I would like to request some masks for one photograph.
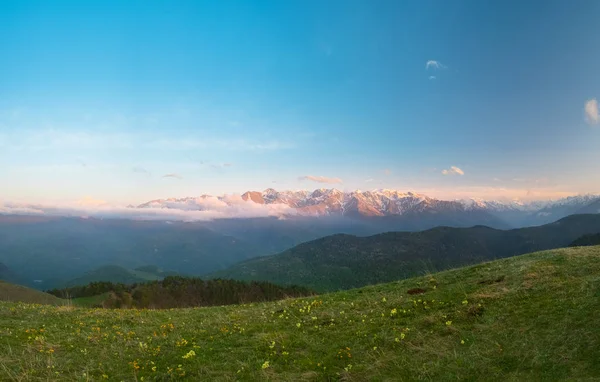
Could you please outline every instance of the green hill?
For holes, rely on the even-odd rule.
[[[0,280],[0,301],[13,301],[29,303],[42,304],[62,305],[64,301],[52,295],[26,287],[5,282]]]
[[[600,233],[595,233],[597,234],[591,234],[585,235],[579,238],[574,241],[569,245],[570,247],[585,246],[591,246],[600,245]]]
[[[18,283],[21,281],[19,277],[8,267],[4,264],[0,262],[0,280],[7,282],[14,283]]]
[[[0,302],[0,356],[3,376],[8,380],[132,380],[291,381],[391,381],[414,380],[448,381],[452,380],[511,381],[594,381],[600,378],[600,247],[578,247],[530,254],[396,282],[312,297],[249,305],[173,310],[113,310],[54,307]]]
[[[573,215],[547,225],[510,230],[498,230],[483,226],[464,228],[441,227],[419,232],[393,232],[367,237],[359,237],[348,235],[335,235],[304,243],[277,255],[255,258],[207,276],[245,280],[262,280],[280,284],[291,284],[305,286],[318,291],[332,291],[391,281],[420,275],[427,271],[432,272],[547,249],[566,247],[574,240],[585,234],[600,232],[600,214]]]

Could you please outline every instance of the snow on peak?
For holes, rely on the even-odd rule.
[[[261,192],[249,191],[243,194],[241,198],[251,204],[264,204],[288,213],[292,210],[301,215],[340,215],[353,214],[379,216],[390,215],[401,215],[409,212],[430,211],[439,212],[445,209],[449,211],[484,211],[492,213],[540,213],[555,208],[581,208],[595,201],[600,199],[599,195],[582,195],[572,196],[554,201],[537,201],[525,202],[518,200],[501,201],[497,200],[487,200],[480,198],[471,198],[446,201],[411,192],[403,192],[392,189],[376,189],[369,191],[356,190],[352,191],[341,191],[337,189],[320,188],[311,191],[303,190],[294,190],[278,191],[272,188],[268,188]],[[236,205],[237,201],[232,195],[214,196],[202,195],[198,197],[159,199],[142,204],[137,208],[176,208],[188,210],[201,210]]]

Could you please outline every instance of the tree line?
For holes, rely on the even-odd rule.
[[[215,279],[207,280],[177,276],[168,276],[162,280],[128,285],[119,283],[105,282],[95,282],[82,286],[77,286],[59,289],[53,289],[46,292],[61,298],[74,298],[87,297],[108,294],[106,298],[96,307],[111,308],[143,308],[160,309],[223,305],[270,301],[292,297],[301,297],[315,294],[312,290],[297,286],[281,286],[268,282],[253,281],[249,282],[234,280]]]

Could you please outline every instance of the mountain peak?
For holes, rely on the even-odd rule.
[[[573,209],[573,214],[592,203],[598,203],[600,196],[591,194],[571,196],[554,201],[538,201],[532,202],[487,200],[480,198],[473,198],[453,200],[441,200],[410,191],[404,192],[392,189],[384,189],[343,191],[333,188],[319,188],[314,190],[278,191],[272,188],[268,188],[263,191],[247,191],[240,196],[242,200],[262,205],[283,206],[290,207],[296,214],[305,216],[344,215],[373,216],[394,216],[419,213],[450,214],[461,211],[465,213],[491,213],[497,215],[518,213],[527,216],[544,217],[548,219],[554,218],[564,212],[552,212],[558,209],[562,211]],[[211,207],[207,199],[216,199],[228,205],[235,201],[229,196],[218,196],[202,195],[201,197],[157,199],[137,206],[141,208],[178,208],[183,205],[188,209],[205,210]],[[290,213],[290,209],[283,208],[278,214],[283,217]]]

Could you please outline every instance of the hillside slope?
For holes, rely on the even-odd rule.
[[[11,284],[0,280],[0,301],[12,301],[29,303],[42,304],[63,305],[64,301],[52,295],[43,292],[19,285]]]
[[[292,284],[304,286],[320,291],[332,291],[391,281],[454,267],[541,250],[564,247],[583,235],[600,232],[600,214],[573,215],[543,226],[502,231],[482,226],[467,228],[440,227],[420,232],[393,232],[367,237],[358,237],[347,235],[335,235],[304,243],[277,255],[252,259],[207,276],[245,280],[262,280],[282,284]]]
[[[575,240],[569,245],[570,247],[585,246],[591,246],[600,245],[600,233],[596,233],[598,234],[590,234],[584,235],[581,237]]]
[[[582,247],[541,252],[444,272],[428,276],[315,297],[249,305],[160,311],[66,309],[13,303],[0,303],[0,335],[5,346],[0,347],[4,375],[10,380],[150,380],[171,380],[185,377],[190,380],[307,381],[343,380],[362,381],[434,380],[539,381],[596,380],[600,378],[600,295],[600,247]]]
[[[0,262],[0,280],[13,283],[18,282],[19,280],[18,276],[9,268],[4,264]]]

